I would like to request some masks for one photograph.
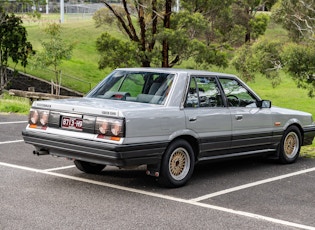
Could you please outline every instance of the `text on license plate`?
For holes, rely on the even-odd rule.
[[[82,127],[83,123],[82,119],[78,118],[70,117],[62,117],[62,120],[61,124],[62,128],[73,129],[82,130]]]

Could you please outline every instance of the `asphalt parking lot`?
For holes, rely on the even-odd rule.
[[[32,154],[33,146],[24,143],[21,134],[26,125],[27,116],[0,114],[0,220],[0,229],[145,229],[315,229],[315,159],[300,158],[296,164],[288,165],[281,165],[271,160],[256,158],[198,165],[189,183],[184,187],[176,189],[167,189],[159,187],[153,178],[145,175],[145,168],[140,167],[136,169],[120,169],[113,167],[107,167],[100,175],[89,175],[77,170],[69,160],[47,156],[36,156]]]

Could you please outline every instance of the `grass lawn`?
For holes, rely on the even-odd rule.
[[[30,108],[29,99],[19,97],[11,96],[7,93],[2,93],[4,94],[0,95],[0,112],[16,113],[23,114],[28,114]]]
[[[64,60],[61,66],[62,74],[62,84],[68,87],[85,93],[90,90],[89,83],[91,83],[92,87],[107,75],[112,69],[98,70],[98,62],[99,56],[96,50],[96,40],[105,29],[103,28],[95,28],[94,23],[91,17],[74,20],[70,19],[65,21],[62,25],[62,36],[65,42],[75,44],[71,59],[69,60]],[[32,44],[35,51],[42,50],[41,43],[47,36],[44,31],[44,28],[50,23],[59,21],[53,17],[55,15],[43,15],[43,20],[36,22],[24,22],[24,26],[26,27],[28,34],[28,39]],[[20,70],[45,79],[49,81],[54,78],[53,72],[45,69],[34,69],[30,64],[24,69],[18,67]]]

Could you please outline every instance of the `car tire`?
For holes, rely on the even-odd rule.
[[[164,187],[169,187],[171,188],[180,187],[186,184],[190,178],[193,172],[194,168],[195,161],[194,152],[190,144],[184,140],[180,139],[171,143],[165,152],[162,159],[161,164],[160,174],[158,180],[159,184]]]
[[[101,172],[106,166],[107,165],[105,165],[94,163],[87,162],[79,160],[74,160],[74,163],[77,168],[81,171],[85,172],[86,173],[96,174]]]
[[[279,161],[284,164],[294,163],[298,158],[300,153],[302,137],[301,139],[301,133],[297,126],[291,126],[285,131],[283,136],[281,140],[279,151]]]

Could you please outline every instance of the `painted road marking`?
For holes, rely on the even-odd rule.
[[[43,171],[48,172],[61,170],[66,169],[73,168],[76,166],[74,165],[69,165],[71,166],[67,166],[55,168],[43,170]]]
[[[16,140],[14,141],[10,141],[0,142],[0,146],[2,144],[10,144],[15,143],[24,142],[24,140]]]
[[[13,124],[26,123],[29,121],[15,121],[13,122],[0,122],[0,125]]]
[[[266,179],[258,181],[251,183],[246,184],[228,189],[220,191],[202,196],[192,199],[190,200],[196,202],[197,202],[211,198],[229,193],[252,187],[268,183],[283,179],[299,175],[315,171],[315,167],[311,168],[299,171],[292,173],[287,174]]]
[[[211,205],[192,200],[188,200],[160,194],[127,187],[91,180],[62,174],[53,172],[49,172],[44,170],[42,170],[21,166],[0,162],[0,165],[13,168],[49,175],[67,179],[74,180],[80,182],[92,184],[120,190],[128,192],[131,192],[144,195],[163,199],[182,203],[201,207],[205,208],[224,212],[241,216],[255,219],[263,221],[267,221],[276,224],[280,224],[286,226],[310,230],[315,230],[315,227],[300,224],[283,220],[273,218],[252,213],[241,211],[231,209],[218,206]],[[302,171],[307,171],[306,169]]]

